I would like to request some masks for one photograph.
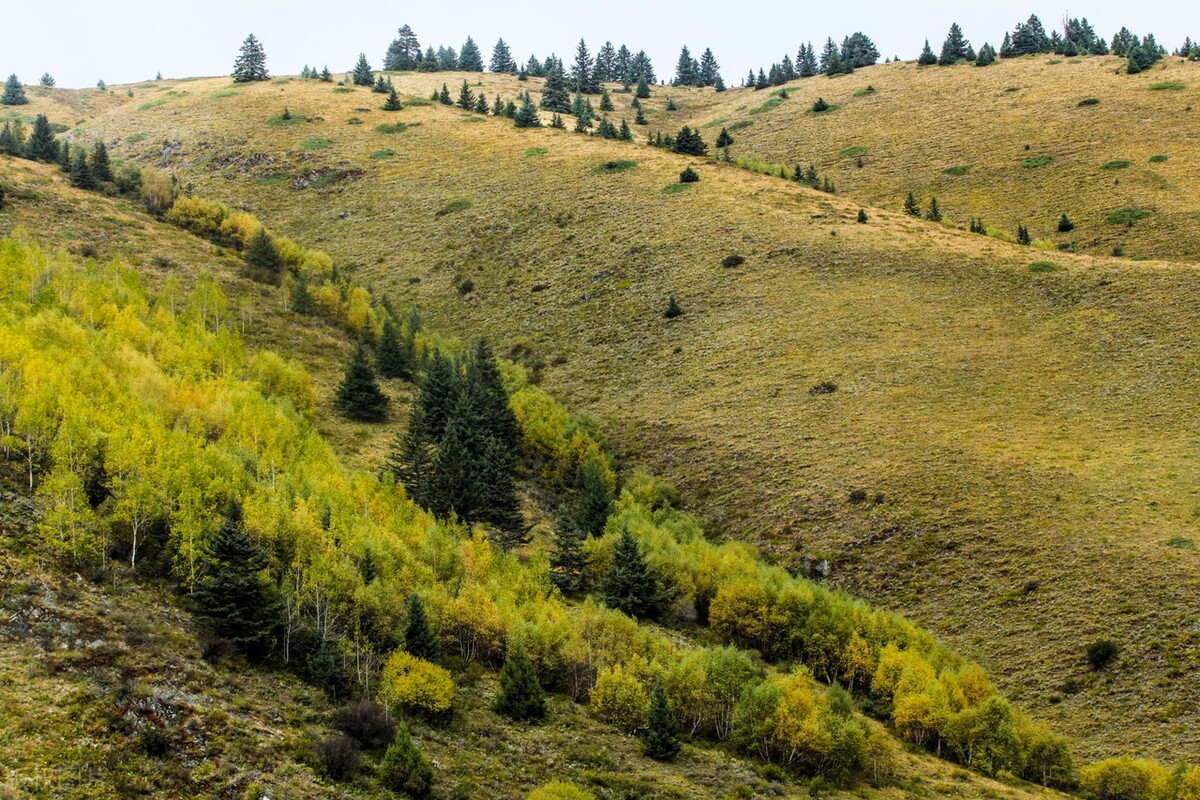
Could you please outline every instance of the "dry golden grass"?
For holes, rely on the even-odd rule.
[[[1198,552],[1167,546],[1169,540],[1197,538],[1198,287],[1191,266],[1057,253],[1048,257],[1063,268],[1046,274],[1028,270],[1046,254],[871,208],[869,225],[854,224],[858,191],[891,205],[925,173],[950,216],[1002,223],[1001,208],[1037,193],[1017,182],[1041,171],[1005,166],[1026,157],[1019,140],[1039,131],[1030,154],[1054,153],[1049,170],[1170,151],[1178,185],[1188,187],[1184,137],[1157,124],[1127,125],[1122,146],[1074,156],[1090,127],[1068,124],[1078,114],[1116,114],[1121,97],[1059,75],[1104,77],[1115,61],[1094,59],[1050,66],[1036,60],[920,72],[903,64],[800,84],[789,99],[734,135],[748,149],[779,114],[779,131],[834,124],[857,134],[815,136],[804,162],[857,145],[868,147],[863,174],[890,152],[895,188],[858,186],[849,170],[833,174],[842,196],[830,197],[729,166],[551,130],[516,131],[510,123],[429,105],[386,114],[379,95],[298,81],[231,88],[226,78],[180,83],[164,104],[142,111],[142,95],[83,124],[83,136],[104,135],[117,155],[172,168],[201,195],[243,205],[289,236],[326,250],[399,303],[416,302],[436,327],[463,336],[490,335],[503,351],[521,345],[545,363],[548,386],[598,417],[624,456],[673,477],[718,532],[759,541],[789,564],[808,556],[832,558],[832,580],[871,601],[908,612],[996,674],[1005,691],[1076,738],[1084,757],[1136,751],[1179,758],[1200,748],[1200,706],[1184,685],[1200,664]],[[1011,102],[1066,118],[1058,130],[1036,120],[1023,127],[984,117],[973,124],[993,137],[995,173],[985,169],[983,133],[954,146],[935,107],[900,95],[929,84],[954,103]],[[1079,174],[1063,196],[1086,197],[1092,213],[1039,200],[1046,226],[1064,209],[1079,223],[1078,242],[1094,227],[1089,214],[1144,202],[1157,210],[1123,238],[1170,219],[1178,237],[1162,244],[1164,257],[1198,229],[1185,225],[1187,197],[1117,200]],[[764,93],[656,91],[652,104],[664,130],[762,105]],[[1123,654],[1109,672],[1093,676],[1083,664],[1083,648],[1101,635],[1120,641]],[[921,116],[922,125],[895,123],[891,138],[926,129],[938,148],[883,137],[883,102]],[[445,79],[453,93],[462,76],[396,76],[401,92],[422,98]],[[969,209],[938,181],[971,181],[984,208]],[[483,76],[488,95],[536,88],[538,82]],[[678,194],[663,195],[687,163],[696,166],[703,180]],[[817,89],[842,109],[818,119],[803,115]],[[1167,114],[1189,94],[1145,91]],[[592,167],[611,160],[634,160],[633,170],[596,176]],[[661,318],[668,293],[677,294],[686,315],[671,322]],[[851,488],[883,494],[883,503],[848,504]],[[267,124],[286,107],[306,120],[289,126]],[[942,168],[969,161],[977,166],[960,179],[942,175]],[[1106,98],[1098,107],[1075,109],[1076,93]],[[810,395],[810,387],[826,379],[839,385],[832,395]],[[1125,238],[1130,253],[1149,252],[1150,240]],[[1142,77],[1113,76],[1112,90],[1133,87]],[[401,120],[403,133],[377,134],[374,126]],[[1102,174],[1134,187],[1133,169]],[[1170,63],[1150,81],[1196,67]],[[879,141],[863,141],[869,118],[880,126]],[[720,261],[736,252],[746,264],[725,270]],[[853,89],[871,83],[878,93],[853,99]],[[321,150],[303,148],[314,137],[330,140]],[[679,112],[660,110],[670,92]],[[296,187],[324,175],[325,187]],[[1060,691],[1073,678],[1081,692]]]

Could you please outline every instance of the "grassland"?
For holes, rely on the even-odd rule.
[[[198,81],[160,107],[140,112],[141,96],[107,107],[80,127],[84,136],[103,135],[119,156],[168,167],[203,195],[243,205],[290,236],[325,249],[398,303],[415,302],[440,329],[469,336],[483,333],[543,371],[547,386],[600,419],[624,457],[669,475],[722,535],[755,540],[795,567],[830,558],[832,582],[919,619],[997,676],[1006,692],[1074,737],[1083,756],[1140,752],[1179,758],[1200,748],[1200,701],[1183,687],[1200,662],[1198,555],[1169,542],[1194,538],[1198,510],[1196,272],[1185,264],[1054,253],[1054,272],[1029,268],[1047,254],[890,213],[909,189],[937,196],[953,220],[979,214],[996,227],[1031,215],[1022,203],[1038,203],[1034,237],[1046,237],[1063,210],[1076,220],[1079,249],[1104,255],[1118,239],[1130,254],[1180,258],[1195,251],[1195,165],[1184,137],[1158,136],[1184,113],[1189,91],[1152,92],[1148,84],[1196,68],[1172,62],[1146,76],[1111,76],[1113,61],[1089,58],[1079,63],[1005,62],[995,67],[921,70],[903,63],[795,85],[788,100],[739,127],[737,151],[785,163],[814,161],[843,195],[832,197],[734,167],[551,130],[516,131],[503,119],[466,126],[462,112],[437,106],[365,113],[380,97],[309,82],[244,87],[238,99],[211,100],[229,81]],[[761,93],[669,91],[680,110],[665,112],[667,90],[646,102],[652,130],[729,117],[731,129],[767,100]],[[1122,653],[1110,671],[1095,675],[1084,666],[1083,648],[1101,635],[1121,642]],[[1175,190],[1148,196],[1138,177],[1151,155],[1166,153]],[[462,76],[398,75],[397,88],[414,97]],[[1119,136],[1094,147],[1075,114],[1103,115]],[[509,97],[537,83],[483,75],[483,89]],[[1155,210],[1129,228],[1103,221],[1122,207]],[[686,192],[663,195],[687,163],[703,178]],[[1129,126],[1124,99],[1154,116],[1155,125]],[[843,107],[833,115],[806,115],[817,93]],[[286,105],[305,121],[287,127],[267,124]],[[686,312],[673,322],[661,318],[670,292]],[[1063,85],[1104,102],[1080,109]],[[373,131],[384,120],[408,124],[401,135]],[[873,201],[869,225],[853,224],[857,208]],[[618,174],[594,174],[596,166],[635,161]],[[1019,164],[1042,153],[1055,159],[1037,170]],[[1113,174],[1099,168],[1115,158],[1136,165]],[[862,170],[840,152],[865,147]],[[316,187],[295,177],[341,175]],[[303,149],[311,136],[330,141],[321,151]],[[38,98],[53,120],[64,118],[51,100]],[[882,502],[848,502],[855,488]],[[830,395],[809,392],[825,380],[838,386]],[[735,269],[720,266],[733,253],[747,260]],[[616,94],[619,120],[631,98]],[[1122,180],[1119,194],[1095,181]],[[378,457],[368,441],[357,458]],[[260,182],[281,172],[293,180]]]

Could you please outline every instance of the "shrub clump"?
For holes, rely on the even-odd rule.
[[[387,750],[380,764],[380,775],[384,784],[389,788],[397,792],[404,792],[412,796],[421,797],[428,795],[432,784],[433,776],[432,769],[426,757],[415,744],[407,727],[401,726],[392,745]]]
[[[690,167],[687,167],[681,172],[679,177],[680,183],[694,183],[699,181],[700,179],[699,173]]]
[[[361,754],[358,742],[347,736],[336,736],[319,741],[316,746],[317,754],[326,775],[331,779],[338,782],[346,781],[352,777],[357,770],[361,760]]]
[[[449,712],[455,696],[455,687],[449,672],[439,666],[417,658],[403,650],[397,650],[389,659],[383,670],[380,691],[392,702],[410,712],[427,716],[440,716]]]
[[[737,254],[727,256],[722,262],[722,266],[726,268],[735,268],[744,264],[746,259],[742,256]]]
[[[397,726],[396,722],[382,706],[370,701],[364,701],[338,710],[334,716],[334,726],[345,735],[354,739],[363,747],[370,750],[382,748],[394,740]]]
[[[1086,652],[1086,656],[1089,666],[1096,672],[1104,669],[1111,664],[1118,654],[1120,649],[1117,643],[1108,639],[1100,639],[1088,645]]]

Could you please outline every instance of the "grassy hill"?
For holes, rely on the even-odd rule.
[[[786,102],[759,112],[767,94],[656,89],[649,107],[651,130],[745,118],[734,150],[831,171],[837,152],[867,147],[861,172],[847,156],[833,173],[840,195],[828,196],[730,166],[557,131],[517,131],[507,122],[414,102],[391,115],[369,91],[285,79],[239,88],[220,78],[133,87],[76,129],[85,137],[102,135],[118,155],[170,168],[202,195],[245,206],[287,234],[327,250],[398,302],[414,302],[443,331],[490,335],[503,350],[542,369],[547,386],[600,419],[625,457],[666,473],[722,532],[764,543],[789,565],[829,558],[832,583],[911,614],[997,675],[1006,692],[1075,737],[1086,756],[1138,750],[1175,758],[1196,750],[1200,706],[1178,687],[1200,658],[1193,621],[1198,610],[1196,416],[1195,270],[1177,263],[1127,261],[1106,256],[1118,239],[1130,255],[1186,256],[1190,248],[1187,136],[1171,136],[1170,160],[1152,167],[1183,187],[1176,193],[1141,185],[1142,162],[1163,149],[1158,124],[1128,125],[1122,103],[1161,104],[1161,113],[1185,115],[1188,91],[1151,91],[1148,85],[1197,67],[1172,63],[1145,76],[1113,76],[1114,60],[1088,59],[1079,64],[1033,60],[939,70],[892,65],[800,83]],[[1037,215],[1037,237],[1066,210],[1080,225],[1075,241],[1098,256],[1039,252],[908,218],[893,211],[907,190],[936,195],[953,220],[982,215],[993,226]],[[1053,139],[1037,116],[1023,127],[971,105],[1013,103],[1013,95],[1034,100],[1007,114],[1052,113],[1064,119]],[[1103,636],[1123,645],[1117,664],[1097,676],[1083,664],[1085,645]],[[453,91],[462,75],[406,75],[393,78],[408,98],[424,98],[445,79]],[[1096,220],[1116,208],[1145,204],[1157,213],[1117,234]],[[509,97],[538,83],[484,75],[484,89]],[[31,105],[70,125],[79,118],[53,94]],[[1095,126],[1071,123],[1084,113],[1107,119],[1120,138],[1105,142]],[[816,119],[802,113],[818,93],[842,108]],[[701,183],[669,192],[687,163],[701,171]],[[1094,175],[1121,180],[1132,196],[1094,189]],[[1064,105],[1062,81],[1099,106]],[[670,292],[686,313],[672,322],[661,317]],[[1019,160],[1043,154],[1056,158],[1042,168],[1023,168]],[[1095,172],[1114,158],[1138,165]],[[900,106],[928,123],[903,124]],[[1062,168],[1057,181],[1022,182]],[[870,223],[854,224],[858,207],[868,206]],[[831,395],[811,391],[826,380],[838,386]],[[729,254],[746,258],[739,267],[721,266]],[[961,177],[941,170],[969,163]]]

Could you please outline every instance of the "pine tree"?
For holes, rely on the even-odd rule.
[[[103,141],[99,140],[94,145],[91,156],[90,165],[93,179],[97,184],[108,183],[112,182],[113,178],[110,161],[108,156],[106,147]]]
[[[583,546],[586,536],[578,527],[564,508],[560,512],[556,526],[554,546],[550,558],[550,572],[552,581],[565,596],[574,596],[582,592],[584,585],[584,572],[586,564],[586,558]]]
[[[379,386],[374,372],[368,360],[365,346],[360,343],[356,348],[346,368],[343,379],[336,391],[335,404],[339,411],[348,418],[359,421],[379,421],[385,418],[388,404],[388,399]]]
[[[669,294],[668,303],[664,315],[667,319],[673,319],[682,315],[683,312],[674,294]],[[681,176],[681,182],[684,182]]]
[[[391,44],[388,49],[383,62],[383,70],[388,71],[410,71],[416,69],[421,56],[421,49],[418,39],[409,25],[405,24],[398,31],[398,36]]]
[[[254,35],[250,33],[244,41],[234,65],[232,76],[236,83],[268,80],[269,76],[266,66],[266,59],[265,52],[261,44]]]
[[[61,144],[58,161],[60,169],[63,173],[70,174],[72,167],[71,151],[69,142],[64,140]],[[0,153],[4,149],[0,147]]]
[[[428,362],[411,407],[407,428],[398,438],[388,462],[388,468],[405,486],[411,499],[422,507],[431,508],[433,464],[438,446],[444,436],[447,422],[457,404],[461,388],[460,377],[454,363],[436,350]]]
[[[402,110],[403,107],[399,99],[398,95],[394,86],[389,85],[389,90],[388,97],[382,108],[386,111],[397,111]]]
[[[353,85],[370,87],[374,82],[374,73],[365,53],[361,53],[351,73]]]
[[[453,103],[448,89],[446,83],[443,83],[442,89],[438,97],[439,102],[445,105],[452,105]]]
[[[601,596],[605,604],[634,618],[646,618],[655,616],[658,610],[658,596],[657,577],[647,563],[638,542],[626,526],[613,546],[611,565],[601,588]]]
[[[230,500],[222,523],[210,545],[211,566],[197,583],[192,598],[195,604],[197,618],[242,653],[255,660],[261,659],[268,655],[276,639],[279,619],[279,602],[272,584],[263,574],[267,566],[266,556],[245,530],[241,504],[235,500]]]
[[[460,89],[457,104],[461,108],[468,111],[473,109],[474,105],[474,95],[466,80],[464,80]]]
[[[943,218],[936,197],[932,197],[930,203],[928,210],[926,213],[926,219],[935,222],[941,222]]]
[[[501,37],[494,47],[489,66],[490,71],[494,73],[517,73],[517,68],[516,63],[512,56],[509,47]]]
[[[917,60],[918,65],[932,65],[937,63],[937,57],[933,52],[928,40],[926,38],[923,49]]]
[[[44,72],[40,79],[40,86],[47,88],[53,88],[56,84],[55,80],[51,74],[47,72]]]
[[[542,90],[540,106],[544,109],[559,113],[571,113],[571,103],[566,81],[561,70],[555,65],[548,72]]]
[[[541,122],[537,112],[537,109],[530,99],[526,98],[517,112],[514,118],[514,125],[518,128],[530,128],[541,127]]]
[[[291,310],[298,314],[309,316],[315,313],[316,309],[312,296],[308,288],[308,282],[301,275],[295,282],[292,289]]]
[[[817,101],[814,102],[811,108],[813,113],[822,113],[830,109],[830,105],[822,97],[818,97]]]
[[[387,378],[410,378],[412,374],[412,364],[403,351],[397,327],[389,317],[384,322],[378,344],[376,348],[376,368],[380,376]]]
[[[697,64],[695,60],[691,55],[689,48],[685,44],[681,50],[677,63],[675,77],[673,83],[676,86],[691,86],[695,85],[698,79],[697,73]]]
[[[504,115],[505,107],[504,102],[499,94],[497,94],[494,102],[491,107],[491,112],[493,116],[500,117]]]
[[[699,62],[699,83],[704,86],[715,86],[720,76],[719,72],[720,67],[713,54],[711,48],[706,48]]]
[[[990,44],[986,43],[979,49],[976,60],[974,65],[982,67],[995,63],[997,56],[996,50]]]
[[[951,26],[944,42],[938,63],[942,65],[951,65],[963,60],[969,60],[970,45],[959,26],[955,21]]]
[[[549,127],[562,130],[566,128],[565,122],[559,113],[553,113]]]
[[[76,150],[72,161],[70,175],[70,184],[76,188],[88,190],[96,188],[87,160],[85,149],[80,148]]]
[[[624,141],[633,141],[633,134],[626,119],[622,118],[617,138]]]
[[[9,76],[5,83],[3,95],[0,95],[0,104],[7,105],[23,105],[29,102],[23,85],[15,73]]]
[[[800,78],[808,78],[817,75],[819,70],[814,48],[810,42],[800,47],[798,54],[796,65],[797,71]]]
[[[878,63],[879,53],[871,39],[861,32],[857,32],[843,40],[841,56],[846,72],[850,72],[855,68],[870,66]]]
[[[1022,245],[1031,245],[1032,241],[1029,231],[1023,224],[1018,226],[1017,238],[1017,242]]]
[[[1075,227],[1075,225],[1070,219],[1066,213],[1063,213],[1060,218],[1057,229],[1060,233],[1067,233],[1073,231]]]
[[[577,47],[575,59],[570,74],[571,85],[575,92],[585,94],[592,94],[597,93],[601,90],[595,80],[594,71],[594,62],[589,53],[585,42],[582,37]]]
[[[638,99],[646,99],[650,98],[651,94],[648,83],[644,77],[639,77],[635,93],[635,97]]]
[[[40,114],[36,117],[30,137],[25,147],[25,151],[28,158],[33,160],[51,163],[57,160],[59,156],[59,146],[49,122],[45,114]],[[111,179],[111,172],[108,178]]]
[[[468,72],[483,72],[484,68],[481,51],[473,40],[472,37],[468,36],[460,51],[458,59],[458,70]]]
[[[613,498],[605,479],[603,465],[597,457],[591,457],[577,468],[575,480],[576,499],[574,515],[575,524],[586,535],[598,536],[602,534],[607,520],[612,510]]]
[[[659,761],[671,761],[678,755],[681,746],[677,736],[676,722],[671,712],[665,691],[661,685],[656,686],[652,696],[650,708],[647,715],[647,725],[642,735],[645,755]]]
[[[475,99],[474,111],[480,114],[486,115],[489,109],[489,107],[484,93],[481,89],[476,96]]]
[[[904,211],[907,215],[917,217],[921,216],[921,211],[915,195],[911,192],[909,192],[904,203]]]
[[[632,53],[623,43],[617,52],[613,68],[612,80],[618,81],[626,85],[626,87],[636,79],[632,72]]]
[[[262,225],[258,231],[247,245],[243,255],[244,261],[248,268],[268,277],[273,281],[278,281],[282,274],[283,263],[278,249]]]
[[[715,143],[716,147],[723,149],[728,147],[735,143],[734,137],[729,134],[727,128],[723,127]]]
[[[533,663],[519,642],[510,646],[505,662],[499,674],[500,691],[496,699],[494,710],[516,721],[529,721],[544,718],[546,711],[546,700],[545,693],[540,684]]]
[[[418,594],[414,593],[409,598],[407,609],[407,622],[405,632],[405,649],[413,656],[429,661],[436,661],[440,653],[440,645],[432,630],[422,599]]]
[[[638,125],[648,125],[648,121],[645,116],[643,110],[640,106],[636,109],[636,113],[634,123]]]
[[[703,156],[707,154],[707,145],[703,142],[698,129],[693,130],[688,126],[684,126],[676,137],[673,149],[676,153],[695,156]]]
[[[599,49],[596,56],[594,74],[597,82],[602,83],[625,80],[622,73],[618,72],[618,55],[611,42],[606,41],[603,47]]]
[[[610,112],[615,110],[615,107],[609,94],[607,89],[602,90],[599,106],[600,112]]]
[[[388,789],[414,797],[424,797],[429,794],[433,779],[432,769],[427,759],[413,741],[409,729],[402,721],[398,726],[395,740],[387,749],[379,765],[379,774],[382,782]]]
[[[856,221],[860,224],[866,224],[868,221],[868,217],[867,212],[863,209],[859,209]]]

